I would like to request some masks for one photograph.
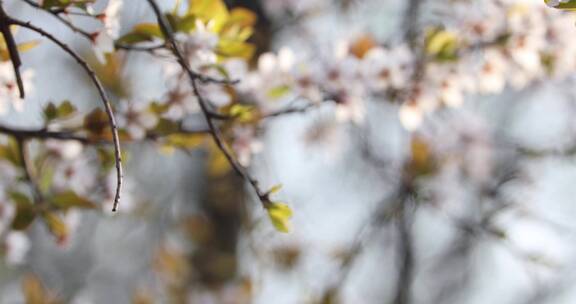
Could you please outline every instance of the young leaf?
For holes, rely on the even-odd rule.
[[[171,134],[166,139],[166,144],[177,148],[188,149],[192,149],[197,147],[204,143],[206,136],[201,134]]]
[[[274,194],[278,192],[282,189],[282,184],[277,184],[270,188],[270,191],[269,189],[268,194]]]
[[[111,139],[110,129],[109,125],[108,118],[105,112],[98,108],[97,108],[84,117],[84,128],[88,131],[91,138],[98,139]]]
[[[21,193],[17,192],[13,192],[9,194],[11,198],[16,204],[16,213],[12,221],[11,225],[12,229],[17,230],[23,230],[27,229],[34,220],[37,214],[35,209],[30,199],[25,195]]]
[[[64,243],[67,239],[69,234],[69,230],[66,224],[57,214],[53,213],[47,213],[49,212],[43,214],[44,220],[49,230],[56,239],[59,244]]]
[[[61,209],[77,208],[92,209],[96,208],[96,204],[95,204],[89,200],[78,195],[72,191],[67,191],[55,195],[51,198],[51,202],[57,207]]]
[[[290,232],[290,224],[289,219],[292,217],[293,213],[289,206],[285,204],[281,203],[274,202],[270,202],[267,207],[268,214],[271,221],[273,225],[277,230],[281,232],[286,233]]]
[[[47,291],[43,285],[37,277],[33,275],[27,275],[23,278],[22,285],[22,291],[27,303],[30,304],[42,304],[49,303],[47,299],[49,296]]]

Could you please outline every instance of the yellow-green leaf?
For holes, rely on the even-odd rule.
[[[425,46],[427,54],[434,57],[439,60],[452,60],[456,58],[457,54],[458,41],[458,37],[452,32],[436,28],[428,31],[426,38],[426,44]]]
[[[157,23],[141,23],[134,26],[132,33],[147,35],[152,37],[156,37],[161,38],[163,37],[162,31]]]
[[[205,142],[205,135],[201,134],[175,134],[169,135],[166,139],[166,144],[172,146],[179,148],[187,149],[191,149],[195,148],[199,146]]]
[[[290,92],[290,87],[286,85],[281,85],[283,86],[278,86],[273,88],[268,91],[266,95],[271,99],[276,99],[280,98],[284,96]]]
[[[268,192],[269,194],[273,194],[279,192],[282,188],[282,184],[279,184],[272,186]]]
[[[223,57],[237,57],[246,59],[250,59],[253,55],[255,51],[254,45],[242,41],[225,39],[220,39],[218,47],[218,54]]]
[[[255,108],[252,106],[237,104],[235,104],[231,106],[229,110],[229,114],[241,122],[249,122],[253,120],[256,116],[255,113]]]
[[[18,44],[17,47],[20,52],[25,52],[29,50],[30,50],[38,45],[39,45],[40,42],[37,40],[32,40],[34,41],[30,41]]]
[[[278,231],[286,233],[290,232],[290,226],[291,226],[289,221],[293,214],[291,208],[287,205],[283,203],[270,202],[268,206],[266,207],[268,212],[269,217],[273,225]]]
[[[255,13],[245,8],[239,7],[235,8],[230,11],[230,17],[229,15],[228,23],[232,23],[247,27],[249,26],[253,26],[256,22],[257,21],[257,17]]]
[[[11,193],[10,195],[12,199],[16,204],[16,213],[12,221],[11,225],[12,229],[17,230],[23,230],[27,229],[34,220],[37,214],[35,209],[28,197],[20,193]]]
[[[15,166],[20,166],[21,162],[19,151],[19,148],[16,140],[12,138],[11,137],[6,145],[0,145],[0,159],[4,159],[8,161]]]
[[[64,221],[57,214],[53,213],[44,213],[43,216],[45,222],[49,230],[56,239],[59,244],[65,242],[68,237],[69,233],[68,227]]]
[[[222,0],[189,0],[189,9],[188,13],[197,17],[204,21],[206,23],[210,22],[210,29],[218,33],[227,20],[229,15],[228,10],[226,6]]]
[[[47,299],[49,295],[47,291],[43,285],[37,277],[33,275],[27,275],[23,278],[22,285],[22,291],[25,298],[27,304],[42,304],[49,303]]]
[[[93,202],[76,194],[75,192],[71,191],[67,191],[65,192],[59,193],[51,197],[51,201],[55,206],[61,209],[76,208],[94,209],[97,206]]]

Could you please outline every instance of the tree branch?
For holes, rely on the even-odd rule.
[[[60,15],[60,14],[65,12],[65,10],[54,10],[46,9],[41,6],[37,3],[31,0],[22,0],[22,1],[31,6],[37,9],[45,11],[49,13],[74,32],[83,36],[88,39],[92,41],[92,34],[78,27],[68,20],[67,20]]]
[[[4,38],[14,70],[15,77],[20,94],[20,98],[25,98],[25,92],[23,83],[22,78],[20,72],[20,68],[22,64],[19,54],[18,47],[10,29],[10,25],[8,17],[3,7],[3,2],[4,1],[0,0],[0,31]]]
[[[409,194],[403,201],[400,201],[400,208],[397,220],[398,236],[398,255],[399,261],[398,276],[394,304],[408,304],[412,301],[410,298],[414,273],[415,264],[412,229],[413,213],[413,203]]]
[[[256,180],[252,178],[246,170],[238,161],[228,149],[218,128],[213,121],[207,100],[203,96],[200,91],[198,81],[202,81],[202,76],[194,72],[187,61],[175,40],[169,24],[166,20],[155,0],[147,0],[156,16],[160,27],[165,38],[171,47],[171,51],[177,59],[179,64],[186,72],[190,80],[194,93],[198,99],[201,110],[207,123],[214,141],[219,149],[224,155],[231,166],[242,178],[248,181],[264,207],[267,207],[270,202],[267,194],[260,189]]]
[[[11,136],[15,138],[45,140],[49,139],[63,141],[76,141],[85,144],[113,144],[113,141],[103,139],[99,140],[95,140],[88,137],[76,134],[71,131],[50,131],[45,128],[33,129],[25,129],[15,128],[0,124],[0,134]],[[160,134],[149,133],[145,138],[147,140],[155,140],[163,138],[164,136],[178,134],[208,134],[210,131],[206,129],[199,129],[195,130],[189,129],[181,128],[174,133],[158,135]]]
[[[38,27],[35,26],[28,22],[21,21],[13,18],[7,17],[7,22],[10,24],[14,24],[28,29],[34,31],[50,40],[71,56],[85,71],[88,76],[92,81],[98,92],[106,111],[108,118],[114,144],[114,145],[117,179],[117,184],[113,207],[112,211],[117,211],[120,198],[123,180],[123,175],[120,143],[119,139],[118,130],[111,104],[102,84],[92,69],[84,59],[83,59],[66,44],[51,34]]]

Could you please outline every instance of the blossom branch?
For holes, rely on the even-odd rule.
[[[262,191],[258,185],[258,182],[250,176],[246,170],[233,155],[228,149],[220,131],[212,119],[213,118],[208,106],[208,103],[200,91],[199,85],[198,81],[202,81],[202,76],[194,72],[191,68],[175,40],[172,30],[169,24],[164,18],[164,16],[155,0],[147,0],[155,14],[162,32],[170,46],[173,54],[182,68],[186,71],[191,83],[193,91],[198,100],[202,112],[210,130],[213,139],[219,149],[224,155],[228,162],[236,172],[240,176],[249,183],[257,195],[263,206],[266,207],[271,203],[268,197],[269,194]]]
[[[120,144],[117,126],[111,104],[103,86],[93,70],[84,59],[83,59],[66,44],[51,34],[40,28],[33,25],[29,22],[26,22],[12,18],[7,17],[7,22],[10,24],[18,25],[33,31],[45,37],[57,45],[74,59],[85,71],[88,76],[92,81],[98,92],[107,113],[113,139],[114,146],[117,180],[117,184],[113,207],[112,211],[117,211],[120,198],[123,181],[123,175]]]
[[[113,141],[102,139],[95,140],[88,137],[76,134],[71,131],[50,131],[45,128],[31,129],[27,129],[15,128],[0,124],[0,134],[11,136],[17,139],[32,139],[45,140],[76,141],[86,145],[113,144]],[[151,133],[147,134],[144,139],[149,140],[155,140],[160,139],[168,135],[183,134],[206,134],[210,132],[209,130],[203,128],[199,129],[188,129],[180,127],[177,131],[162,135]]]

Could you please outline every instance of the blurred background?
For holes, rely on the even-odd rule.
[[[55,242],[42,223],[34,223],[26,232],[30,242],[23,245],[21,262],[3,264],[0,270],[0,303],[25,303],[29,292],[40,294],[38,303],[268,303],[281,304],[386,303],[397,304],[420,303],[576,303],[575,203],[576,191],[576,101],[574,91],[576,15],[560,13],[537,0],[404,0],[228,0],[228,7],[246,7],[258,16],[252,41],[257,51],[249,67],[258,71],[258,56],[290,48],[297,61],[308,62],[314,73],[318,62],[339,62],[342,48],[361,62],[370,49],[391,49],[380,59],[390,66],[405,59],[412,76],[399,79],[397,87],[410,87],[410,93],[361,94],[361,119],[340,120],[338,100],[307,110],[263,121],[257,134],[262,147],[252,157],[249,168],[265,190],[279,183],[283,187],[274,197],[288,204],[294,212],[290,234],[277,232],[251,191],[213,148],[166,151],[153,142],[127,143],[126,186],[120,214],[96,211],[76,211],[65,219],[73,231],[65,245]],[[44,42],[23,55],[24,67],[34,69],[33,85],[23,111],[12,110],[0,117],[0,122],[25,128],[42,126],[42,108],[50,101],[70,100],[84,113],[100,104],[83,71],[57,48]],[[166,91],[160,55],[125,51],[114,56],[115,68],[99,71],[110,91],[122,87],[132,99],[161,100]],[[18,0],[4,1],[8,12],[52,32],[98,66],[89,44],[51,16]],[[120,29],[124,33],[140,22],[156,22],[146,1],[124,0]],[[40,40],[38,36],[20,28],[16,36],[18,41]],[[468,48],[450,49],[454,38],[437,38],[451,32]],[[72,17],[76,25],[89,29],[99,26],[90,20]],[[442,105],[426,103],[431,94],[446,94]],[[476,88],[450,91],[450,80]],[[412,51],[408,60],[393,51],[398,45]],[[161,0],[162,7],[168,11],[176,1]],[[108,1],[96,2],[95,11],[101,10]],[[355,87],[353,75],[342,86]],[[539,68],[531,68],[533,52]],[[426,91],[433,86],[447,91]],[[493,61],[492,53],[505,54]],[[90,178],[79,176],[74,183]],[[0,180],[9,173],[0,171]]]

